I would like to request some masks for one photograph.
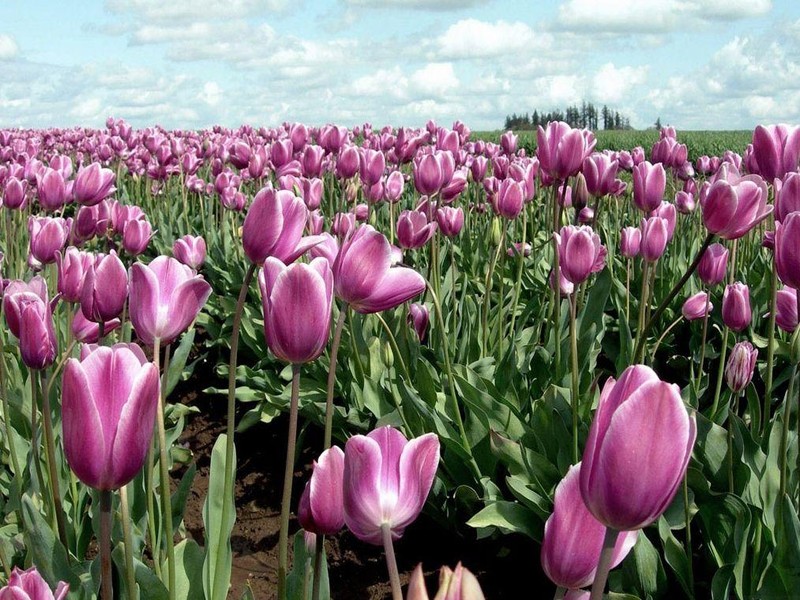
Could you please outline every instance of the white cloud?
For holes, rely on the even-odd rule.
[[[240,18],[266,13],[283,11],[296,3],[289,0],[204,0],[200,6],[196,0],[172,0],[168,2],[161,0],[106,0],[105,7],[114,14],[131,14],[149,23],[166,23],[171,24],[191,22],[196,22],[201,20],[210,22]]]
[[[0,34],[0,60],[8,60],[17,56],[19,49],[14,37],[9,34]]]
[[[501,56],[507,56],[524,51],[529,52],[550,46],[551,38],[550,34],[535,34],[530,26],[519,21],[511,23],[502,20],[492,23],[470,18],[461,20],[450,26],[437,41],[440,57],[450,59],[487,58]]]
[[[459,80],[455,73],[452,63],[429,63],[424,67],[414,72],[409,79],[416,97],[420,98],[429,99],[441,98],[459,87]]]
[[[626,99],[632,89],[645,83],[647,78],[648,66],[636,67],[627,66],[618,68],[614,64],[609,62],[601,66],[595,74],[592,80],[592,95],[595,100],[602,103],[617,104]]]
[[[213,81],[208,81],[203,86],[202,92],[198,95],[198,99],[212,107],[217,106],[223,98],[223,90],[217,82]]]
[[[344,4],[350,7],[357,7],[381,9],[384,8],[396,8],[401,9],[408,8],[431,11],[443,11],[458,10],[477,6],[487,4],[490,0],[343,0]]]

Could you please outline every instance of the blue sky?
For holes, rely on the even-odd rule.
[[[657,117],[682,129],[750,129],[759,123],[800,122],[800,4],[794,0],[210,0],[89,0],[75,4],[48,0],[6,0],[0,3],[0,127],[102,126],[107,115],[122,117],[138,127],[157,123],[174,129],[217,125],[275,125],[288,120],[316,125],[333,122],[351,126],[361,123],[419,126],[431,118],[446,125],[458,118],[474,129],[498,129],[508,113],[559,108],[585,100],[622,111],[637,128],[650,126]]]

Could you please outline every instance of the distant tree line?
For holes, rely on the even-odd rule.
[[[600,122],[604,130],[626,130],[631,128],[629,119],[618,111],[610,109],[605,105],[599,110],[593,103],[582,102],[580,106],[574,105],[567,107],[565,111],[557,109],[550,112],[540,112],[536,109],[531,116],[528,112],[521,114],[506,115],[504,129],[523,130],[532,130],[551,121],[564,121],[572,127],[586,128],[594,130],[600,129]]]

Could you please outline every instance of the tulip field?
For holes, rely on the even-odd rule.
[[[615,132],[616,139],[554,121],[534,132],[475,135],[461,122],[417,128],[284,125],[179,131],[134,127],[110,117],[102,129],[0,130],[0,576],[1,598],[171,600],[370,598],[429,599],[560,598],[778,599],[800,595],[800,326],[800,126],[762,125],[749,132]],[[242,503],[256,475],[265,473],[275,508],[275,533],[257,541],[267,564],[257,586],[239,572]],[[348,560],[383,584],[369,588],[343,574]],[[198,422],[217,424],[204,455],[194,443]],[[524,568],[497,578],[498,554]]]

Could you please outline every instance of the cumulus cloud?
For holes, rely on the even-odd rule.
[[[618,104],[627,98],[632,89],[645,83],[648,70],[648,66],[636,67],[627,66],[617,67],[610,62],[601,66],[594,75],[592,79],[592,96],[599,102],[611,104]]]
[[[501,20],[492,23],[470,18],[459,21],[448,27],[437,41],[439,54],[442,58],[457,59],[487,58],[511,55],[523,51],[531,52],[550,46],[551,36],[547,34],[536,35],[530,26],[520,21],[508,22]]]
[[[443,11],[458,10],[475,7],[481,5],[487,4],[490,0],[343,0],[343,4],[350,7],[357,7],[381,9],[388,8],[408,8],[429,11]]]
[[[19,49],[14,37],[9,34],[0,34],[0,60],[8,60],[17,56]]]

